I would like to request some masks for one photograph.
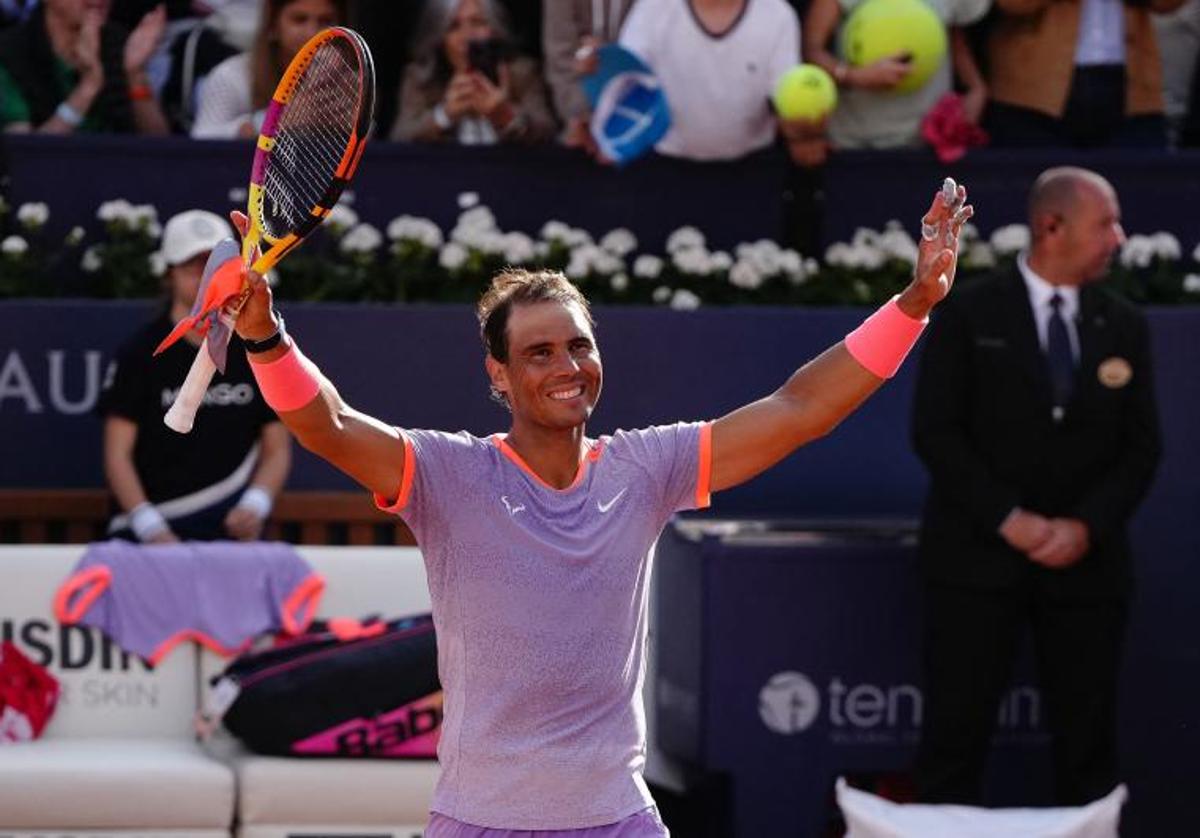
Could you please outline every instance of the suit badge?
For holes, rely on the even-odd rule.
[[[1099,381],[1102,385],[1111,389],[1117,389],[1125,387],[1131,380],[1133,376],[1133,371],[1131,365],[1126,359],[1114,356],[1105,360],[1099,365],[1097,375]]]

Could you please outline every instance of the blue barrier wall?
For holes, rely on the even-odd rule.
[[[647,252],[660,252],[667,234],[686,223],[701,228],[715,248],[766,237],[808,241],[799,231],[785,229],[796,189],[807,187],[790,179],[784,156],[770,151],[733,163],[703,164],[651,157],[621,170],[598,166],[580,153],[557,148],[482,148],[373,142],[367,149],[354,185],[355,207],[365,219],[380,227],[401,213],[425,215],[450,230],[459,211],[455,199],[459,192],[477,191],[505,229],[535,234],[548,219],[556,218],[600,234],[619,225],[634,229]],[[814,237],[825,242],[849,239],[858,226],[880,228],[890,219],[900,219],[913,231],[943,177],[949,173],[967,185],[978,212],[975,222],[983,232],[1024,219],[1026,192],[1038,173],[1049,166],[1073,163],[1099,170],[1116,185],[1130,232],[1172,231],[1189,251],[1200,239],[1200,216],[1178,210],[1200,203],[1199,152],[1156,154],[1115,152],[1001,151],[977,150],[950,167],[940,165],[931,152],[842,152],[817,178],[821,193],[822,227]],[[234,141],[196,142],[181,138],[1,136],[11,178],[10,202],[43,201],[50,205],[52,227],[65,233],[74,224],[95,225],[93,213],[102,201],[118,198],[156,205],[163,219],[180,210],[199,206],[220,212],[245,204],[230,197],[230,190],[246,188],[251,144]]]

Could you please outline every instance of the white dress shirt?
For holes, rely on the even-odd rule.
[[[1062,285],[1053,285],[1039,275],[1029,267],[1026,254],[1022,253],[1018,258],[1017,264],[1026,286],[1037,329],[1039,341],[1042,351],[1046,352],[1049,321],[1053,311],[1050,301],[1056,291],[1063,300],[1059,310],[1065,322],[1073,356],[1077,364],[1080,357],[1079,337],[1076,322],[1079,310],[1079,290],[1078,286]]]

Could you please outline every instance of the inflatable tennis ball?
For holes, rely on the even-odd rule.
[[[854,9],[842,30],[842,49],[845,60],[857,67],[867,66],[881,59],[901,54],[909,56],[910,71],[893,90],[897,92],[912,92],[923,86],[946,59],[947,47],[946,28],[935,11],[922,0],[867,0]]]
[[[835,108],[837,101],[837,91],[833,78],[822,68],[812,64],[800,64],[789,69],[781,76],[776,84],[772,98],[776,111],[780,117],[786,120],[800,119],[816,121],[826,116]]]

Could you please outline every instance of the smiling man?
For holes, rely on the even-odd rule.
[[[397,428],[353,410],[283,331],[264,282],[251,275],[254,293],[237,322],[265,398],[302,444],[374,491],[378,505],[401,516],[415,533],[426,563],[439,649],[439,670],[445,692],[445,719],[439,754],[442,772],[433,801],[427,838],[507,838],[535,830],[545,837],[636,838],[667,835],[644,781],[645,721],[642,703],[650,549],[674,512],[708,506],[711,493],[748,481],[805,443],[829,432],[893,374],[917,338],[930,309],[944,297],[953,281],[959,229],[971,212],[964,190],[949,184],[927,213],[916,276],[906,290],[837,344],[798,370],[777,391],[713,422],[679,423],[589,438],[585,426],[602,392],[603,369],[587,301],[563,275],[548,271],[508,271],[497,277],[477,308],[492,391],[512,412],[509,431],[489,437]]]

